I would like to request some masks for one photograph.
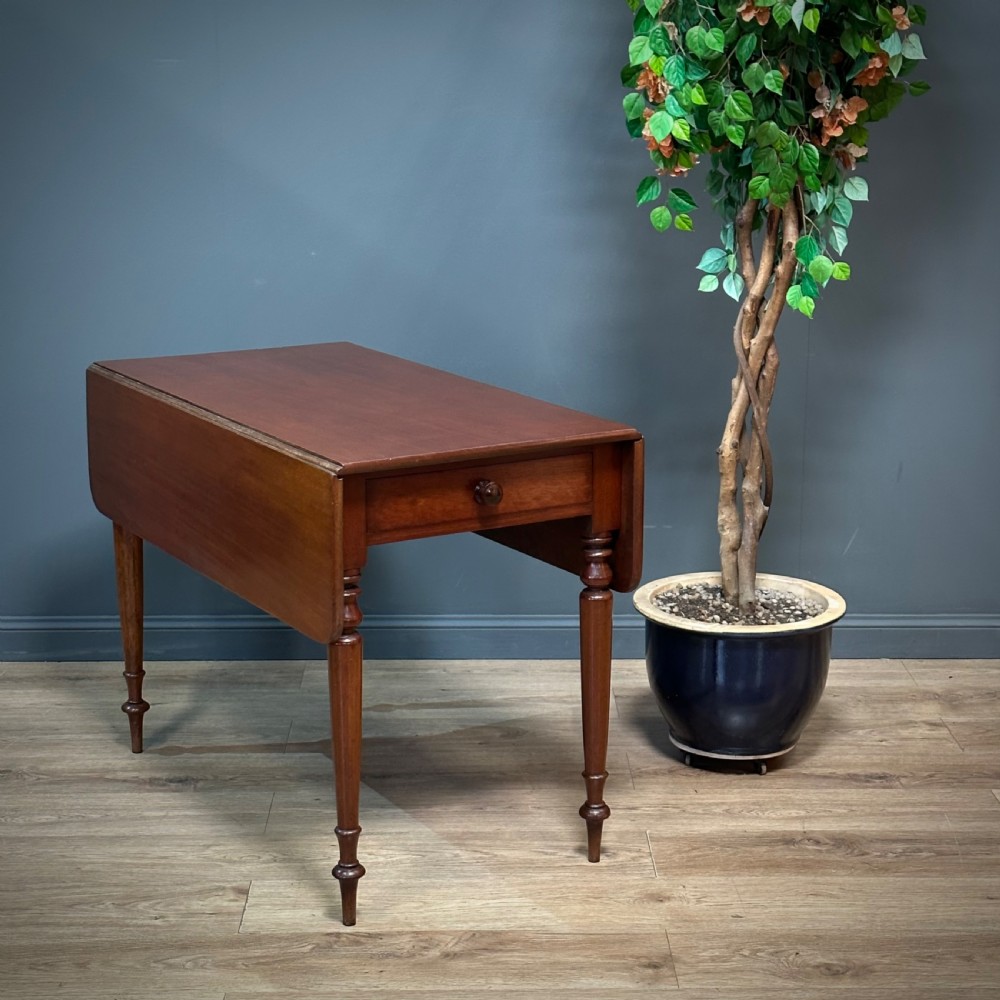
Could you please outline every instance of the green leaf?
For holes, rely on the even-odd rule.
[[[651,15],[655,17],[663,6],[665,0],[644,0],[644,5]]]
[[[815,300],[812,296],[803,295],[798,307],[799,312],[811,319],[813,317],[815,309]]]
[[[636,206],[640,205],[644,203],[656,200],[661,195],[662,187],[660,179],[654,176],[648,176],[639,183],[636,192]]]
[[[642,66],[633,66],[629,65],[622,68],[620,75],[622,85],[630,89],[634,88],[637,84],[637,79],[642,70]]]
[[[846,228],[850,225],[853,217],[853,205],[846,197],[838,196],[834,201],[831,215],[832,221]]]
[[[787,125],[794,125],[799,124],[805,121],[806,116],[804,107],[801,101],[793,100],[782,100],[779,110],[779,117],[782,122]]]
[[[806,266],[821,253],[818,244],[814,238],[810,236],[806,236],[798,239],[795,246],[795,251],[796,259],[802,264]]]
[[[650,220],[652,224],[657,231],[662,232],[669,228],[671,221],[671,215],[667,207],[660,205],[650,211]]]
[[[694,82],[704,79],[709,76],[709,70],[702,66],[694,60],[687,58],[684,62],[685,75],[687,80]]]
[[[664,110],[674,118],[685,117],[687,112],[677,99],[674,93],[669,93],[664,103]],[[683,93],[683,91],[678,91],[678,93]]]
[[[629,135],[633,138],[637,138],[641,136],[646,122],[640,117],[634,119],[628,120],[626,124]]]
[[[773,70],[766,73],[764,77],[764,86],[770,91],[776,94],[781,94],[784,86],[784,78],[782,73],[778,70]]]
[[[896,56],[901,54],[902,48],[902,37],[898,32],[894,31],[889,36],[882,40],[881,47],[889,56]]]
[[[901,52],[904,58],[915,60],[925,60],[925,56],[919,36],[911,33],[904,40],[901,48]]]
[[[678,118],[674,122],[670,133],[677,139],[684,142],[690,141],[691,135],[691,127],[687,120],[682,118]]]
[[[803,295],[801,286],[796,284],[790,287],[786,295],[786,302],[792,309],[798,309],[802,299]]]
[[[777,153],[773,148],[767,147],[762,147],[754,151],[752,155],[752,164],[755,172],[762,174],[768,174],[777,167],[779,162]]]
[[[737,43],[735,51],[736,56],[741,66],[745,66],[756,50],[757,46],[757,36],[751,33],[742,35]]]
[[[815,279],[808,273],[804,273],[801,279],[801,287],[803,295],[818,298],[820,292],[820,288]]]
[[[848,26],[841,35],[840,40],[841,48],[853,59],[857,59],[861,50],[861,40],[856,30],[852,27]]]
[[[818,149],[810,143],[806,142],[801,145],[799,153],[798,162],[800,169],[805,173],[810,173],[814,174],[819,170],[820,157]]]
[[[627,120],[630,121],[642,118],[646,105],[645,99],[641,94],[635,93],[629,93],[623,100],[623,105]]]
[[[797,174],[795,168],[790,165],[781,163],[770,172],[769,177],[772,191],[786,193],[791,192],[795,185]]]
[[[922,5],[914,4],[909,8],[909,15],[912,22],[918,24],[922,25],[926,23],[926,10]]]
[[[663,57],[667,55],[671,50],[672,46],[666,28],[661,24],[657,24],[649,33],[649,44],[654,54]]]
[[[753,105],[750,96],[744,92],[740,91],[735,91],[726,99],[725,110],[726,114],[734,121],[746,121],[753,119]]]
[[[645,35],[638,35],[632,39],[629,45],[629,54],[630,64],[634,66],[647,62],[654,54],[649,42],[649,37]]]
[[[810,275],[821,285],[825,285],[830,279],[832,275],[834,266],[833,261],[824,255],[820,255],[815,257],[809,262],[808,269]]]
[[[858,177],[850,177],[845,181],[844,188],[844,193],[849,200],[856,201],[863,201],[865,202],[869,200],[869,188],[868,183],[864,178]]]
[[[666,60],[664,56],[660,55],[654,55],[653,59],[649,59],[648,66],[651,72],[658,76],[662,76],[663,70]]]
[[[846,248],[849,242],[847,230],[843,226],[837,225],[831,226],[830,241],[837,253],[842,254]]]
[[[685,189],[675,188],[669,192],[668,201],[668,205],[672,211],[681,213],[691,211],[696,209],[697,205],[694,199]]]
[[[658,142],[665,140],[671,133],[674,123],[674,119],[664,111],[658,111],[650,117],[647,124],[651,133]]]
[[[909,91],[912,96],[920,96],[932,89],[929,83],[922,81],[913,81],[909,83]]]
[[[676,54],[668,58],[664,67],[663,75],[670,84],[675,87],[682,87],[686,81],[685,60],[682,55]]]
[[[807,11],[803,17],[803,24],[806,29],[814,33],[817,32],[821,19],[820,12],[814,8]]]
[[[723,289],[728,296],[738,302],[745,287],[744,279],[737,273],[733,272],[728,274],[723,281]]]
[[[705,274],[702,278],[697,289],[702,292],[714,292],[719,288],[720,281],[717,275],[713,274]]]
[[[713,108],[722,108],[725,98],[725,90],[718,81],[710,80],[704,84],[704,90],[709,106]]]
[[[711,248],[705,251],[697,267],[697,269],[709,274],[715,275],[720,273],[726,269],[727,265],[728,254],[725,250],[717,248]]]
[[[764,88],[766,74],[761,62],[755,62],[750,65],[742,72],[741,77],[743,82],[751,93],[755,95]]]
[[[691,216],[686,213],[681,213],[676,216],[674,220],[674,225],[677,230],[688,232],[693,231],[694,227],[694,222]]]
[[[705,47],[709,50],[716,53],[722,53],[725,48],[725,35],[721,28],[715,27],[710,30],[705,34],[704,39]]]
[[[772,10],[772,15],[773,19],[779,28],[784,28],[791,18],[791,10],[790,6],[784,3],[777,3]]]
[[[712,135],[720,136],[725,134],[726,122],[725,116],[723,112],[719,110],[713,110],[708,113],[707,118],[708,125]]]
[[[832,274],[832,278],[839,281],[845,281],[850,279],[851,275],[851,268],[848,263],[841,261],[833,264]]]
[[[726,135],[731,142],[738,147],[742,148],[745,141],[745,130],[741,125],[733,124],[726,127]]]
[[[764,147],[773,146],[784,134],[778,125],[772,121],[766,121],[757,128],[755,138],[758,145]]]
[[[767,176],[754,176],[749,183],[749,194],[751,198],[759,200],[767,197],[770,192],[770,182]]]
[[[697,56],[703,57],[707,55],[708,51],[705,45],[705,37],[706,31],[699,23],[688,29],[685,35],[685,43],[687,50]]]

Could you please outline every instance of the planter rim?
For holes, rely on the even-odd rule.
[[[801,621],[787,624],[767,625],[725,624],[695,621],[672,614],[656,606],[652,600],[657,594],[684,586],[705,583],[720,585],[721,573],[709,572],[680,574],[651,581],[637,590],[633,596],[633,605],[646,619],[661,624],[692,632],[721,635],[752,637],[809,631],[831,625],[846,613],[846,602],[837,592],[814,582],[791,577],[764,573],[757,573],[757,584],[825,603],[826,607],[822,613]]]

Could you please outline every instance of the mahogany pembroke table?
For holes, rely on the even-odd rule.
[[[610,811],[603,798],[609,717],[613,590],[630,591],[637,585],[641,563],[642,439],[635,429],[347,343],[331,344],[95,363],[87,372],[90,479],[95,505],[114,522],[114,539],[132,752],[142,752],[143,619],[142,545],[146,540],[327,647],[339,858],[333,873],[340,885],[344,924],[355,924],[357,881],[366,873],[357,856],[361,767],[362,661],[360,581],[369,545],[470,530],[579,576],[585,803],[589,861],[599,861],[602,826]]]

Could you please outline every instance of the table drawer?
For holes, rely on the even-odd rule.
[[[372,544],[456,532],[462,532],[585,515],[592,511],[592,452],[586,451],[527,460],[447,467],[371,479],[366,484],[367,539]]]

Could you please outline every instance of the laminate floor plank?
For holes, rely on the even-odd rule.
[[[977,933],[920,932],[901,937],[893,933],[873,933],[868,929],[816,932],[776,920],[769,932],[760,933],[737,926],[711,934],[681,930],[669,933],[670,942],[682,999],[690,987],[708,988],[720,983],[732,988],[760,989],[798,987],[828,990],[830,994],[869,996],[868,991],[918,982],[925,989],[936,990],[940,1000],[965,996],[965,988],[995,988],[1000,980],[1000,933],[994,930]]]
[[[171,931],[207,939],[227,939],[238,932],[250,886],[249,882],[214,885],[204,883],[184,884],[175,879],[165,884],[123,875],[103,881],[98,892],[90,885],[70,880],[69,868],[61,885],[35,886],[29,889],[0,890],[0,911],[3,915],[3,948],[32,947],[42,938],[57,949],[86,940],[97,926],[104,940],[115,938],[126,943]]]
[[[157,987],[238,991],[275,988],[311,993],[353,988],[374,991],[500,990],[513,983],[526,990],[575,989],[601,994],[604,990],[675,988],[677,983],[665,932],[567,934],[515,931],[369,932],[332,925],[328,932],[304,934],[235,934],[224,940],[166,932],[131,941],[93,937],[87,942],[68,943],[41,954],[35,946],[0,947],[0,966],[13,997],[23,988],[55,987],[70,979],[76,988],[152,990]]]
[[[89,985],[80,987],[71,980],[54,984],[43,984],[37,987],[27,983],[19,983],[16,1000],[225,1000],[225,994],[222,990],[196,988],[191,990],[170,988],[145,990],[139,992],[129,989],[119,989],[105,990],[98,986]]]

